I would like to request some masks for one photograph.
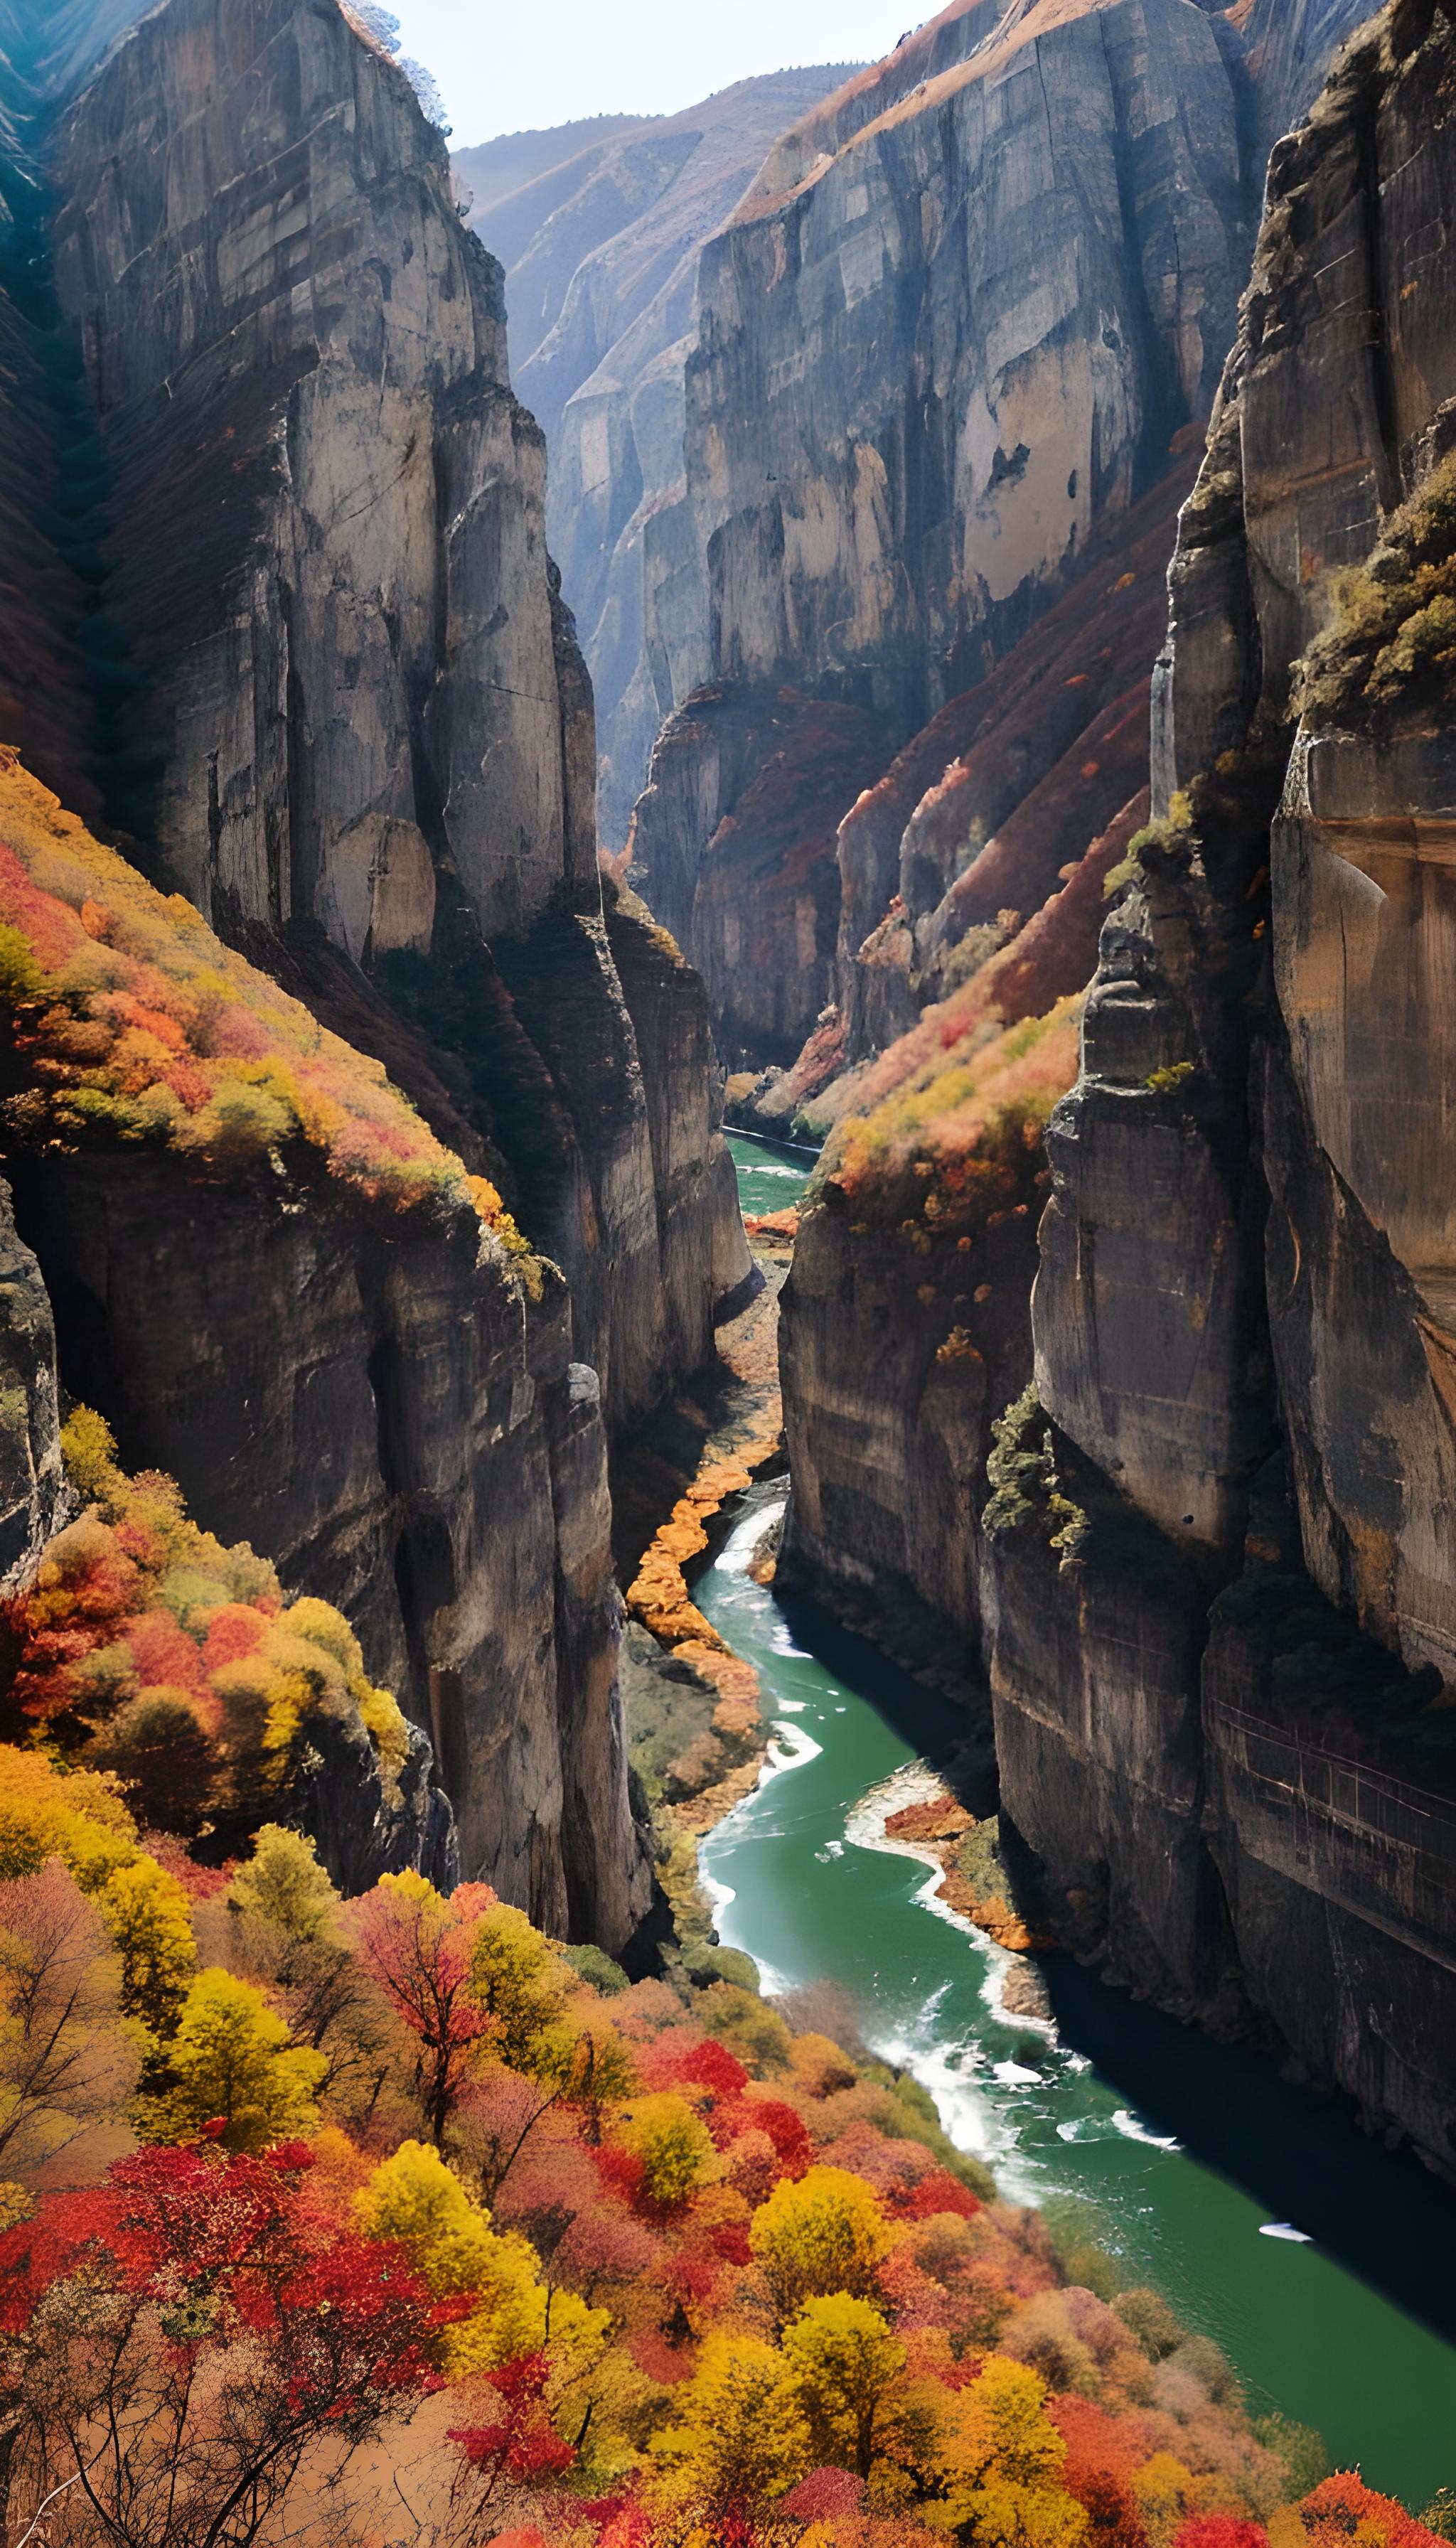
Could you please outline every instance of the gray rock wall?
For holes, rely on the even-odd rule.
[[[599,918],[592,692],[544,544],[544,438],[509,389],[500,270],[456,215],[445,145],[420,113],[408,79],[326,0],[169,0],[115,49],[63,117],[51,142],[56,285],[82,340],[112,489],[108,608],[132,650],[159,871],[265,963],[262,938],[325,941],[455,1050],[454,1079],[492,1164],[537,1203],[531,1231],[572,1280],[577,1355],[599,1369],[611,1423],[627,1424],[711,1348],[711,1290],[664,1276],[642,1057]],[[705,1115],[696,1169],[703,1257],[735,1250],[717,1125]],[[513,1101],[523,1019],[552,1091],[548,1166]],[[589,1049],[609,1077],[611,1104],[581,1068]],[[678,1284],[678,1315],[664,1314],[664,1279]]]
[[[1228,2018],[1227,1956],[1255,2022],[1449,2173],[1456,2169],[1456,2088],[1445,2010],[1456,1944],[1456,1744],[1452,1744],[1451,1300],[1447,869],[1456,827],[1442,678],[1410,643],[1383,691],[1360,671],[1361,619],[1419,535],[1433,574],[1449,576],[1453,542],[1441,493],[1452,438],[1449,237],[1456,32],[1445,10],[1395,9],[1376,22],[1274,161],[1252,286],[1171,576],[1172,620],[1153,721],[1154,807],[1166,829],[1105,931],[1076,1088],[1051,1125],[1052,1187],[1034,1307],[1040,1398],[1097,1501],[1114,1495],[1185,1585],[1173,1615],[1194,1621],[1201,1653],[1170,1715],[1148,1709],[1159,1680],[1130,1642],[1080,1728],[1049,1726],[1065,1655],[1032,1651],[1018,1609],[1020,1556],[1000,1553],[993,1670],[1006,1810],[1043,1861],[1081,1946],[1207,2022]],[[1096,1758],[1154,1788],[1190,1750],[1197,1771],[1167,1850],[1181,1876],[1160,1925],[1140,1901],[1146,1848],[1123,1792],[1081,1773]],[[1064,1614],[1108,1597],[1096,1527],[1043,1598]],[[1271,1539],[1261,1462],[1276,1440],[1287,1445],[1288,1496]],[[1159,1977],[1140,1951],[1181,1933],[1195,1945]],[[1337,573],[1369,567],[1365,603],[1349,602]],[[1318,670],[1302,694],[1293,668],[1309,653]]]

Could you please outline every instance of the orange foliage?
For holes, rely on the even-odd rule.
[[[829,1174],[856,1208],[896,1217],[909,1207],[929,1233],[983,1227],[996,1211],[1016,1208],[1041,1153],[1042,1135],[1050,1111],[1076,1078],[1081,998],[1068,996],[1047,1015],[989,1036],[983,1021],[969,1032],[960,1050],[934,1052],[914,1069],[902,1087],[867,1117],[849,1118],[840,1130]]]
[[[171,1148],[204,1173],[225,1174],[301,1144],[341,1184],[402,1211],[429,1203],[446,1210],[473,1207],[507,1245],[522,1246],[496,1191],[440,1143],[377,1063],[319,1026],[308,1010],[220,941],[185,897],[160,894],[17,764],[0,769],[0,997],[10,1012],[30,1084],[6,1106],[12,1129],[33,1141],[71,1149],[100,1139]]]
[[[295,1739],[314,1708],[358,1711],[389,1775],[406,1757],[409,1730],[392,1695],[367,1682],[357,1641],[340,1614],[315,1598],[285,1605],[276,1571],[244,1544],[228,1547],[189,1519],[176,1484],[158,1472],[129,1478],[116,1463],[110,1433],[91,1410],[74,1412],[61,1436],[73,1485],[87,1500],[86,1510],[46,1545],[31,1585],[0,1604],[11,1662],[0,1703],[0,1740],[44,1739],[72,1759],[114,1770],[143,1822],[194,1833],[220,1803],[262,1805],[286,1777]]]

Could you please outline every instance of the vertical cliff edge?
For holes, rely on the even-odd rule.
[[[254,1072],[260,1095],[230,1099],[244,1161],[121,1094],[41,1142],[24,1061],[9,1066],[20,1110],[5,1143],[19,1226],[53,1304],[61,1386],[107,1413],[128,1463],[166,1468],[208,1527],[252,1540],[291,1585],[336,1601],[434,1747],[458,1813],[461,1871],[487,1877],[551,1929],[622,1944],[646,1906],[646,1866],[626,1801],[606,1451],[711,1346],[713,1302],[747,1270],[701,990],[670,942],[629,905],[604,911],[596,859],[592,694],[543,535],[543,437],[508,386],[500,269],[458,218],[446,153],[400,70],[333,0],[171,0],[133,27],[95,11],[12,48],[7,90],[2,502],[27,528],[0,595],[1,738],[184,911],[299,1004],[289,1038],[339,1039],[404,1092],[492,1207],[400,1212],[350,1187],[353,1134],[318,1167],[329,1115],[240,1045],[212,1047],[209,1000],[176,1031]],[[107,855],[19,774],[1,810],[24,936],[32,851],[101,956],[112,945],[106,891],[67,882]]]
[[[784,1401],[796,1481],[787,1559],[854,1601],[904,1602],[924,1633],[986,1664],[1004,1813],[1047,1920],[1083,1956],[1217,2033],[1249,2033],[1455,2173],[1456,1714],[1452,1707],[1450,1231],[1442,1198],[1452,1074],[1446,1014],[1455,440],[1450,326],[1456,28],[1436,0],[1397,0],[1343,53],[1305,126],[1275,147],[1249,288],[1172,557],[1168,633],[1151,681],[1151,741],[1120,816],[1091,846],[1074,812],[1059,871],[1039,865],[1033,795],[996,822],[949,892],[970,894],[986,862],[1014,908],[934,984],[934,1005],[851,1070],[783,1303]],[[1027,689],[988,682],[980,737],[911,816],[903,854],[955,822],[940,807],[1020,747]],[[1322,41],[1337,11],[1245,22],[1282,73],[1300,31]],[[1113,574],[1090,580],[1077,621],[1114,607]],[[929,945],[900,912],[904,975]],[[841,835],[873,823],[871,796]]]

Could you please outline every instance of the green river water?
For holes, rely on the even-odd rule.
[[[1132,2004],[1058,1956],[1045,1962],[1055,2025],[1007,2017],[998,1991],[1011,1959],[929,1904],[935,1878],[921,1862],[874,1844],[882,1812],[864,1798],[955,1739],[954,1712],[811,1604],[784,1601],[752,1582],[747,1564],[783,1492],[760,1489],[693,1592],[727,1642],[759,1670],[776,1742],[761,1786],[702,1846],[723,1941],[756,1956],[771,1992],[827,1980],[847,1997],[865,2041],[929,2087],[955,2139],[990,2162],[1007,2197],[1060,2209],[1119,2257],[1132,2280],[1155,2285],[1190,2325],[1220,2342],[1247,2384],[1254,2409],[1275,2408],[1321,2430],[1335,2460],[1417,2509],[1439,2485],[1456,2484],[1456,2350],[1435,2328],[1456,2332],[1456,2199],[1410,2160],[1389,2155],[1341,2114],[1279,2082],[1263,2064]],[[735,1139],[744,1210],[763,1212],[795,1200],[807,1162]]]

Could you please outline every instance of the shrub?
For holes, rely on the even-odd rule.
[[[409,1755],[410,1731],[392,1695],[369,1683],[359,1642],[340,1613],[321,1600],[304,1597],[285,1607],[276,1572],[245,1544],[228,1547],[190,1520],[175,1483],[156,1472],[130,1477],[119,1467],[110,1430],[94,1410],[79,1407],[61,1431],[67,1472],[89,1508],[46,1546],[33,1585],[3,1604],[16,1661],[4,1705],[15,1731],[43,1735],[74,1761],[114,1774],[114,1789],[147,1825],[194,1836],[222,1806],[244,1813],[287,1785],[298,1740],[317,1710],[363,1724],[388,1788]]]
[[[71,1148],[104,1140],[170,1148],[203,1173],[228,1176],[297,1145],[342,1185],[402,1212],[421,1207],[475,1212],[513,1256],[529,1250],[494,1188],[440,1143],[378,1063],[319,1026],[309,1011],[219,940],[184,897],[158,894],[118,853],[104,847],[36,780],[9,760],[0,771],[0,991],[30,1082],[6,1107],[13,1131],[27,1139]]]

